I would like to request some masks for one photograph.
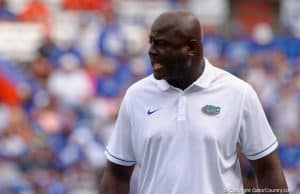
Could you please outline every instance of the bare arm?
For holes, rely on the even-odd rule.
[[[250,161],[255,171],[257,177],[258,185],[259,188],[262,189],[267,188],[268,190],[260,193],[288,193],[287,190],[287,186],[283,173],[279,157],[277,151],[277,149],[270,154],[260,159]],[[275,192],[269,192],[267,191],[272,191],[269,189],[271,189]]]
[[[129,192],[130,185],[130,181],[134,166],[124,166],[120,165],[107,161],[106,168],[104,171],[104,174],[101,183],[100,189],[100,193],[98,194],[128,194]]]

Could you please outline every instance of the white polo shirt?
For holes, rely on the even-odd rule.
[[[278,145],[277,141],[269,125],[256,93],[250,85],[227,72],[213,66],[205,59],[205,68],[203,73],[191,86],[184,90],[172,87],[164,80],[157,80],[151,75],[137,82],[128,89],[121,105],[115,129],[111,137],[105,153],[108,160],[114,163],[127,166],[136,165],[139,169],[137,188],[137,194],[222,194],[229,190],[241,193],[243,186],[237,153],[238,147],[251,160],[262,158],[275,150]]]

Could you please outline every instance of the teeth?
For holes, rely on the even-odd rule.
[[[156,70],[162,68],[162,65],[159,63],[154,63],[153,66],[154,70]]]

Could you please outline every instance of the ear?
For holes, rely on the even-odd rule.
[[[194,39],[193,39],[189,41],[187,47],[188,47],[187,54],[190,56],[195,56],[197,52],[199,45],[198,46],[198,41]]]

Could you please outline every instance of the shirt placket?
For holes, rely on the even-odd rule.
[[[183,92],[182,92],[179,97],[178,110],[178,120],[181,121],[186,120],[186,94]]]

